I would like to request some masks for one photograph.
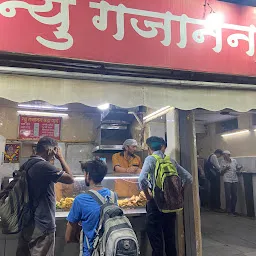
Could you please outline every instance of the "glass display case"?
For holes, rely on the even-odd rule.
[[[138,181],[138,174],[134,175],[130,174],[120,174],[114,173],[116,174],[108,174],[102,182],[103,186],[117,193],[119,206],[125,208],[132,208],[145,207],[146,203],[146,199],[144,193],[140,191]],[[61,184],[57,184],[55,188],[56,194],[56,199],[57,203],[56,206],[58,210],[67,210],[71,208],[74,198],[79,194],[84,193],[89,189],[85,183],[85,179],[83,175],[74,175],[74,184],[70,185]]]

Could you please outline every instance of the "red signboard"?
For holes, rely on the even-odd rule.
[[[96,0],[0,0],[0,51],[35,54],[116,63],[185,70],[256,76],[256,55],[255,51],[256,17],[255,9],[252,7],[240,6],[214,0],[206,1],[211,4],[204,7],[205,0],[177,0],[173,1],[159,0],[108,0],[104,1]],[[213,29],[207,29],[205,19],[212,11],[224,14],[224,23]]]
[[[19,129],[19,137],[20,139],[33,140],[37,140],[44,136],[50,137],[57,140],[60,140],[61,118],[57,117],[47,117],[25,116],[20,116]]]

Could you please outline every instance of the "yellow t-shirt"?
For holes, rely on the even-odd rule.
[[[133,195],[138,195],[139,193],[138,185],[137,180],[133,179],[130,180],[128,179],[124,180],[116,180],[115,183],[115,191],[121,199],[121,197],[130,197]],[[136,167],[142,168],[142,164],[141,159],[139,156],[135,155],[132,156],[129,160],[124,157],[124,153],[122,151],[121,153],[117,153],[112,156],[112,163],[114,171],[116,166],[119,166],[126,169],[133,166]],[[123,173],[127,173],[129,172],[125,172]]]

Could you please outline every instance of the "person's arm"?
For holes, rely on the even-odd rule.
[[[139,181],[140,188],[142,189],[148,201],[152,199],[152,195],[150,191],[149,190],[149,181],[148,176],[149,174],[154,172],[154,166],[155,158],[151,156],[148,156],[145,160],[140,174]]]
[[[193,180],[193,178],[191,174],[180,165],[174,160],[171,161],[174,162],[179,176],[181,179],[184,187],[185,186],[189,184],[192,184]]]
[[[78,243],[80,242],[80,238],[81,226],[78,225],[78,223],[74,223],[68,222],[67,225],[66,229],[65,238],[66,243]]]
[[[212,154],[210,161],[219,172],[221,171],[221,167],[218,160],[217,156],[214,154],[213,156]]]
[[[114,154],[112,157],[112,161],[113,169],[114,171],[119,173],[123,173],[127,172],[127,168],[125,168],[121,167],[121,165],[119,159],[118,154]]]
[[[225,164],[227,163],[223,160],[220,165],[220,171],[221,175],[224,175],[230,168],[230,166]]]
[[[80,227],[79,223],[81,220],[82,213],[81,208],[76,198],[73,203],[72,207],[67,218],[68,221],[66,229],[65,237],[65,241],[68,243],[78,243],[80,239],[81,225]]]
[[[236,159],[234,159],[236,166],[236,171],[239,172],[240,172],[243,167],[237,163]]]
[[[60,148],[59,147],[55,155],[56,159],[58,159],[59,160],[62,167],[62,169],[64,172],[60,178],[59,177],[58,182],[66,184],[70,184],[74,183],[74,181],[72,173],[70,168],[66,162],[63,156]]]
[[[118,154],[114,154],[112,157],[112,161],[113,169],[116,173],[136,173],[139,169],[139,167],[134,166],[127,168],[122,167],[118,157]]]

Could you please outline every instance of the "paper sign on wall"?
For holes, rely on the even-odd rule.
[[[60,140],[61,118],[59,117],[47,117],[27,116],[20,116],[19,125],[19,139],[30,140],[37,140],[45,136],[50,137],[57,140]]]

